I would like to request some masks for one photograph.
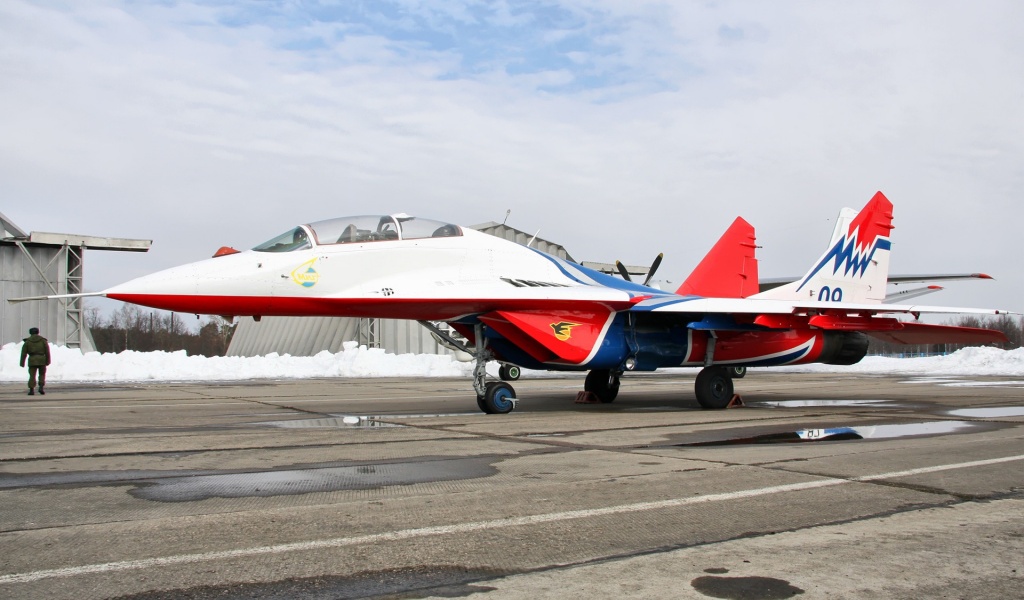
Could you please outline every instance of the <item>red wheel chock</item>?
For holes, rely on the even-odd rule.
[[[728,404],[727,404],[726,408],[741,408],[746,406],[742,399],[742,397],[738,394],[734,394],[732,398]]]
[[[600,402],[597,396],[593,392],[587,391],[580,391],[577,395],[575,401],[576,404],[599,404]]]

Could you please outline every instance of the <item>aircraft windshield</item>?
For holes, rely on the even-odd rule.
[[[305,229],[301,227],[297,227],[291,230],[257,246],[252,250],[264,252],[288,252],[310,248],[311,244],[307,233]]]
[[[458,226],[438,221],[410,217],[406,215],[384,216],[364,216],[344,217],[313,223],[307,226],[312,230],[318,245],[350,243],[359,243],[389,240],[461,236],[463,231]]]

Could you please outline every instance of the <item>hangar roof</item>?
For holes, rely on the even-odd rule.
[[[88,249],[144,252],[149,250],[153,240],[104,237],[65,233],[33,232],[27,234],[0,212],[0,222],[3,228],[3,235],[0,242],[21,242],[31,244],[51,246],[65,246],[84,247]]]

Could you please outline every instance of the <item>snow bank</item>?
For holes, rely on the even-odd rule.
[[[356,342],[347,342],[343,351],[335,354],[325,351],[309,358],[274,354],[257,357],[215,357],[187,356],[185,352],[145,352],[125,351],[117,354],[92,352],[83,354],[80,350],[51,345],[51,365],[47,373],[48,382],[204,381],[336,377],[374,377],[397,376],[430,377],[458,377],[470,375],[471,364],[460,363],[446,356],[405,354],[401,355],[386,354],[383,350],[356,346]],[[24,381],[28,370],[18,365],[21,343],[10,343],[0,349],[0,382]]]
[[[117,354],[83,353],[79,350],[51,345],[52,364],[46,375],[49,382],[207,381],[340,377],[470,377],[473,363],[461,363],[447,356],[406,354],[397,355],[347,342],[342,352],[334,354],[325,351],[311,357],[297,357],[273,354],[259,357],[214,357],[188,356],[183,352],[141,352],[127,351]],[[810,365],[772,368],[784,372],[823,372],[922,375],[979,375],[1024,376],[1024,349],[1008,351],[991,348],[967,348],[947,356],[895,359],[870,356],[853,366]],[[11,343],[0,348],[0,382],[25,382],[27,369],[18,366],[21,343]],[[524,370],[524,377],[541,376],[544,372]],[[491,363],[488,372],[497,375],[497,366]]]

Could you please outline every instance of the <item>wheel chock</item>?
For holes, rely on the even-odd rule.
[[[595,393],[588,391],[580,391],[577,395],[575,401],[576,404],[599,404],[600,402]]]
[[[727,404],[726,408],[741,408],[746,406],[742,399],[742,397],[738,394],[734,394],[732,398],[728,404]]]

